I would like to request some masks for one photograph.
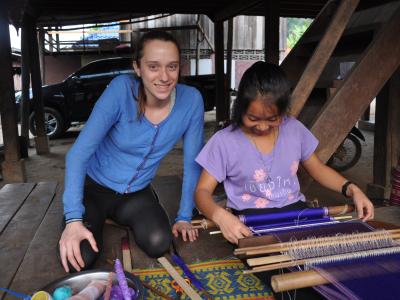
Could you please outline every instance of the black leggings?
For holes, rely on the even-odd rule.
[[[93,234],[100,252],[103,245],[103,228],[106,218],[109,218],[121,225],[129,226],[133,233],[137,244],[148,256],[156,258],[165,254],[169,249],[172,239],[172,235],[170,223],[167,215],[164,209],[161,205],[154,191],[150,185],[139,191],[126,194],[121,194],[100,185],[87,176],[85,181],[84,198],[85,213],[83,217],[84,224]],[[91,268],[95,262],[99,254],[93,251],[88,241],[84,240],[80,245],[82,257],[85,263],[85,269]],[[71,270],[75,269],[69,265]]]

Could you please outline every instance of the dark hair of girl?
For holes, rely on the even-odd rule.
[[[242,117],[247,111],[250,103],[256,99],[259,96],[263,97],[266,105],[277,105],[279,115],[281,116],[287,113],[289,109],[290,95],[290,83],[282,69],[277,65],[261,61],[258,61],[245,71],[239,84],[237,97],[234,104],[231,122],[235,128],[236,128],[242,125]]]
[[[140,38],[136,46],[134,57],[134,60],[139,68],[140,62],[143,56],[143,51],[146,43],[153,40],[158,40],[168,42],[172,42],[176,47],[180,57],[180,48],[178,43],[176,39],[170,34],[164,31],[153,30],[146,33]],[[146,96],[142,79],[139,76],[139,86],[137,99],[138,103],[138,118],[144,114],[145,110]]]

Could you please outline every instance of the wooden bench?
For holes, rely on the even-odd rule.
[[[37,183],[17,183],[5,185],[0,191],[0,264],[1,268],[0,287],[14,289],[23,292],[26,290],[19,288],[20,280],[21,268],[25,265],[28,258],[27,254],[30,249],[35,246],[33,242],[37,233],[37,229],[41,226],[48,211],[52,206],[57,187],[57,182],[41,182]],[[32,264],[44,259],[44,257],[36,257],[31,259]],[[4,296],[0,291],[0,299]],[[50,229],[55,231],[55,226]]]

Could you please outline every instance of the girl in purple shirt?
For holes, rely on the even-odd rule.
[[[373,205],[367,197],[355,184],[351,183],[338,173],[321,162],[315,154],[318,142],[311,132],[301,123],[287,114],[290,97],[290,84],[280,66],[258,61],[245,72],[240,83],[233,113],[232,124],[214,135],[195,159],[203,168],[195,193],[196,203],[202,213],[217,224],[228,241],[237,244],[239,239],[252,235],[251,231],[235,215],[247,212],[272,211],[279,209],[299,209],[306,208],[304,195],[300,191],[297,173],[300,163],[313,178],[325,187],[338,192],[343,191],[345,195],[352,198],[358,213],[358,217],[365,220],[373,217]],[[223,182],[228,200],[227,205],[234,213],[228,211],[214,203],[212,195],[219,182]]]

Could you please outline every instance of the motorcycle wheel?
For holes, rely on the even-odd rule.
[[[352,135],[348,135],[329,160],[327,164],[334,169],[340,172],[344,171],[352,167],[357,163],[361,156],[361,144],[358,138]]]

